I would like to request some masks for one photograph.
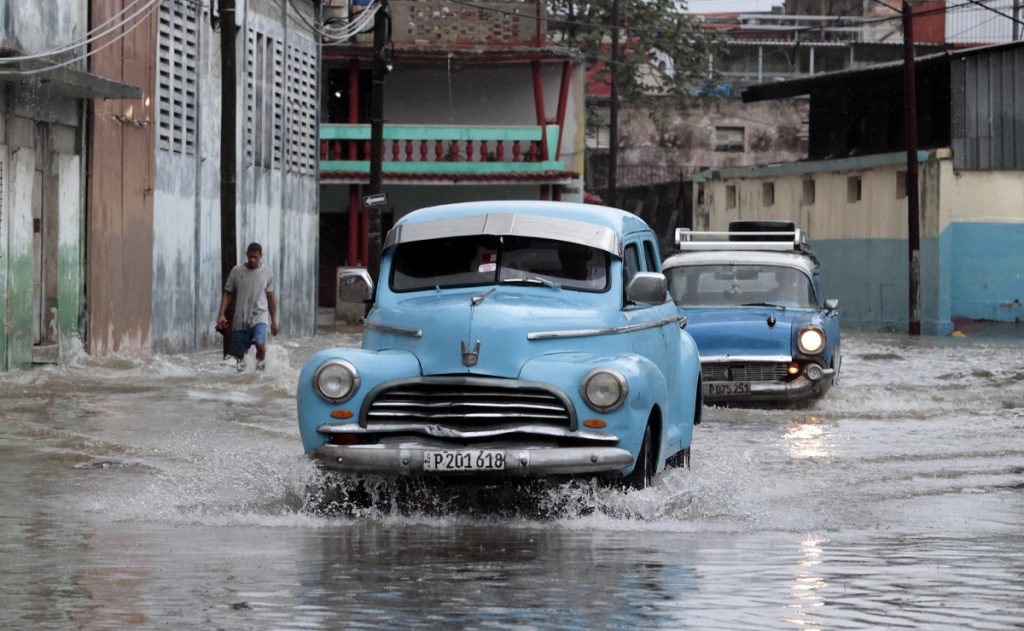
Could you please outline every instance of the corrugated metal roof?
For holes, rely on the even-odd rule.
[[[865,68],[851,69],[820,74],[792,80],[753,85],[742,92],[743,102],[750,102],[798,96],[810,93],[816,89],[823,89],[840,84],[871,81],[875,81],[878,75],[894,72],[902,72],[903,60],[874,65]],[[951,50],[918,57],[916,61],[917,66],[946,63],[952,60],[1005,51],[1024,47],[1024,40],[1006,44]]]

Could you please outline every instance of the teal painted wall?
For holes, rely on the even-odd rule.
[[[951,293],[950,316],[1006,322],[1021,322],[1024,317],[1024,223],[971,223],[951,223],[947,229],[949,247],[943,249],[947,252]]]
[[[908,330],[909,316],[909,266],[907,241],[900,239],[844,239],[813,241],[812,247],[822,264],[822,281],[827,297],[839,298],[843,326],[860,329],[904,332]],[[940,264],[939,240],[935,239],[921,239],[919,254],[920,276],[920,319],[923,334],[944,335],[952,331],[948,308],[947,283],[942,283],[943,274]]]

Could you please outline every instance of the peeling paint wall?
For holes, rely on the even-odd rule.
[[[88,4],[83,0],[63,0],[56,2],[35,2],[23,0],[0,0],[0,50],[10,50],[34,53],[65,45],[71,41],[80,39],[87,29],[88,21]]]
[[[265,264],[273,268],[281,329],[287,335],[315,334],[316,257],[318,223],[316,157],[316,45],[309,31],[296,30],[304,23],[294,12],[301,9],[307,21],[313,22],[312,1],[286,3],[292,16],[286,20],[280,3],[254,0],[239,4],[240,25],[236,49],[238,74],[238,162],[236,226],[236,248],[241,256],[250,241],[262,243]],[[220,262],[220,121],[221,117],[220,34],[211,29],[208,7],[179,4],[161,8],[165,21],[159,34],[167,44],[156,63],[185,82],[182,86],[158,79],[156,174],[154,196],[154,236],[152,314],[154,351],[177,352],[220,345],[221,339],[213,330],[222,289]]]
[[[73,347],[80,335],[82,261],[80,256],[82,209],[79,146],[80,102],[73,98],[54,92],[44,83],[31,80],[1,85],[0,108],[0,370],[28,368],[36,361],[53,362],[58,360],[60,349]]]
[[[654,108],[623,106],[619,119],[618,186],[627,186],[674,180],[687,177],[696,170],[796,161],[806,157],[808,102],[805,98],[744,103],[736,98],[677,100],[666,97]],[[598,188],[602,187],[608,169],[597,167],[592,174]],[[607,127],[607,108],[600,108],[595,125]],[[731,134],[735,134],[738,142],[731,145]],[[606,155],[606,149],[601,149],[598,155]]]

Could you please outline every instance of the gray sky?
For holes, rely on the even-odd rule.
[[[782,0],[688,0],[689,11],[697,13],[722,12],[741,12],[770,11],[772,6],[784,4]]]

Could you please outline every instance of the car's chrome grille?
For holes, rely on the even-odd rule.
[[[702,378],[704,382],[742,381],[757,382],[783,380],[787,377],[787,364],[779,362],[737,362],[735,363],[724,363],[702,364]]]
[[[518,423],[543,424],[575,429],[569,401],[554,391],[541,387],[523,387],[520,381],[484,378],[476,379],[455,378],[451,380],[435,378],[393,385],[377,392],[365,410],[365,422],[376,423],[419,421],[456,427],[482,427],[501,424]]]

